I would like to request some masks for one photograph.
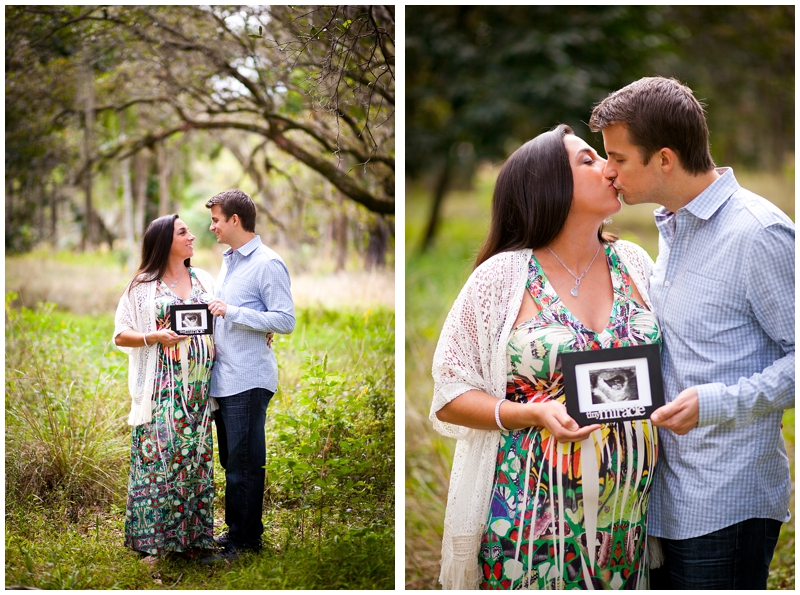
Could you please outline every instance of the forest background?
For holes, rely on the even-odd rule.
[[[41,588],[394,588],[394,196],[395,10],[393,6],[6,6],[5,359],[5,584]],[[193,263],[217,276],[223,247],[216,245],[205,201],[232,186],[250,193],[258,209],[256,232],[284,258],[291,275],[298,323],[293,335],[275,337],[282,384],[268,411],[267,437],[266,552],[234,566],[212,569],[168,557],[149,567],[121,545],[129,451],[127,358],[111,344],[114,309],[138,265],[142,233],[151,219],[177,211],[196,237]],[[224,474],[217,462],[215,510],[220,531],[224,506]]]
[[[507,6],[413,7],[406,8],[406,247],[405,353],[406,413],[405,520],[406,588],[438,588],[441,537],[454,441],[435,434],[428,419],[432,394],[431,361],[444,318],[469,274],[488,225],[493,182],[504,159],[524,142],[562,122],[569,125],[603,156],[602,135],[590,133],[586,124],[593,106],[611,92],[643,76],[671,76],[688,85],[707,107],[712,155],[718,166],[732,166],[741,185],[771,200],[794,220],[794,137],[795,10],[793,6],[608,6]],[[652,216],[654,205],[625,206],[613,219],[611,230],[643,246],[654,259],[657,255],[657,235]],[[794,518],[784,525],[770,572],[769,589],[794,589]],[[784,433],[794,479],[794,409],[784,414]]]

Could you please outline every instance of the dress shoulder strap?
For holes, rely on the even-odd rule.
[[[549,303],[546,295],[545,288],[547,281],[543,271],[534,254],[532,252],[528,264],[528,275],[526,283],[526,290],[529,292],[538,308],[541,310],[545,308],[546,303]]]

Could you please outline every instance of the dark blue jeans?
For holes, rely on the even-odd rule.
[[[235,395],[218,398],[219,408],[215,413],[220,462],[226,473],[225,508],[225,519],[229,532],[229,543],[236,548],[260,549],[263,530],[262,515],[265,478],[266,449],[265,444],[265,423],[267,406],[274,393],[266,389],[256,388]]]
[[[771,519],[756,518],[744,521],[706,535],[683,540],[660,539],[666,560],[664,567],[650,572],[650,589],[702,590],[717,589],[725,590],[742,589],[765,590],[771,561],[777,543],[781,522]]]

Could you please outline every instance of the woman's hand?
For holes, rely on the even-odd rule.
[[[582,427],[572,418],[569,415],[564,405],[557,401],[549,401],[547,402],[531,403],[522,405],[528,407],[536,407],[535,417],[539,420],[534,424],[545,428],[555,437],[558,442],[571,442],[580,441],[586,438],[595,430],[602,427],[598,424]]]
[[[181,341],[189,338],[188,336],[180,335],[169,329],[164,329],[153,332],[147,334],[147,343],[151,345],[157,342],[160,343],[166,347],[172,347]]]

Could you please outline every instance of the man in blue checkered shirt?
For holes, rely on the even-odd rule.
[[[271,333],[290,334],[296,325],[288,270],[279,255],[264,245],[255,233],[256,208],[251,198],[240,190],[229,190],[212,197],[205,206],[211,210],[211,229],[219,243],[231,246],[225,252],[214,299],[209,303],[209,311],[215,317],[214,334],[216,353],[211,381],[211,395],[217,399],[219,410],[215,412],[220,462],[226,473],[225,500],[225,521],[229,531],[213,539],[225,549],[200,561],[205,564],[236,560],[243,551],[256,551],[260,549],[263,530],[262,514],[265,479],[265,421],[267,405],[278,387],[278,370],[275,355],[270,345]]]
[[[665,567],[651,573],[651,588],[704,589],[764,589],[782,521],[788,520],[791,484],[787,454],[781,432],[782,411],[794,406],[794,224],[785,214],[763,198],[739,187],[731,168],[715,168],[709,152],[709,135],[703,109],[690,90],[673,79],[649,76],[607,96],[593,111],[589,127],[602,132],[608,160],[604,172],[627,204],[659,203],[655,216],[659,234],[659,252],[649,290],[663,335],[662,366],[667,403],[652,414],[651,421],[659,427],[660,450],[650,499],[648,534],[659,537],[665,557]]]

